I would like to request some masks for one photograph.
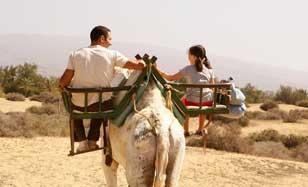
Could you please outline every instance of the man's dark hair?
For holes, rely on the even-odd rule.
[[[91,42],[95,42],[99,39],[100,39],[101,36],[104,36],[105,38],[105,40],[108,36],[108,32],[110,32],[110,29],[104,26],[97,26],[93,28],[90,34]]]

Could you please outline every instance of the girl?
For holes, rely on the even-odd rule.
[[[162,76],[169,81],[179,80],[183,77],[187,79],[188,83],[195,84],[214,83],[214,77],[212,67],[207,59],[206,52],[205,48],[201,45],[197,45],[189,48],[188,58],[190,64],[186,66],[178,72],[176,74],[170,75],[163,72],[159,71]],[[200,88],[187,88],[186,93],[182,100],[185,106],[199,106]],[[213,101],[212,100],[212,90],[208,88],[203,88],[202,99],[201,106],[212,106]],[[199,127],[195,134],[202,135],[202,131],[204,128],[205,116],[200,114],[199,119]],[[186,116],[184,127],[184,135],[189,137],[189,116]]]

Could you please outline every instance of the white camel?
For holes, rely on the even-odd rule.
[[[145,92],[137,106],[139,113],[133,112],[126,118],[124,125],[119,128],[111,124],[109,126],[109,133],[112,150],[113,161],[111,167],[105,166],[105,156],[103,153],[103,168],[106,181],[108,187],[117,187],[117,169],[119,164],[125,168],[127,182],[130,187],[164,187],[162,186],[174,187],[178,186],[181,171],[185,152],[185,139],[183,133],[183,129],[170,110],[166,108],[165,99],[161,94],[154,82],[151,82]],[[140,73],[134,72],[128,80],[127,85],[131,84]],[[156,130],[157,135],[154,134]]]

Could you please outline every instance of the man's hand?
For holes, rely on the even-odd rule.
[[[74,75],[74,70],[66,69],[59,81],[59,85],[58,86],[61,92],[62,90],[63,92],[64,87],[69,85]]]
[[[146,67],[146,62],[145,64],[144,60],[138,60],[138,62],[137,60],[138,64],[142,69]]]

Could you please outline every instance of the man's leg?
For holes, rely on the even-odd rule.
[[[83,124],[83,120],[81,119],[75,119],[73,120],[74,124],[74,134],[75,140],[76,142],[80,142],[86,140],[85,131]]]
[[[103,119],[92,119],[90,123],[90,127],[87,138],[88,139],[89,147],[90,149],[94,149],[98,148],[98,145],[96,143],[98,140],[100,136],[100,128],[103,121]],[[102,111],[105,111],[113,109],[113,107],[112,100],[107,100],[102,103]],[[92,112],[98,111],[99,107],[99,105],[97,102],[89,107],[89,111],[94,111]]]
[[[79,144],[79,145],[77,149],[77,152],[81,152],[86,151],[89,149],[87,140],[85,134],[85,130],[83,124],[83,120],[81,119],[76,119],[72,122],[74,122],[74,131],[75,141],[80,143]]]
[[[190,136],[189,129],[189,118],[191,118],[187,115],[185,116],[184,127],[184,135],[185,137]]]
[[[95,141],[95,142],[99,140],[100,134],[100,128],[103,121],[102,119],[92,119],[90,122],[90,128],[88,133],[88,137],[87,135],[89,141]]]

